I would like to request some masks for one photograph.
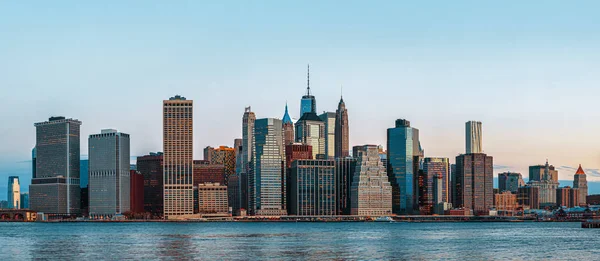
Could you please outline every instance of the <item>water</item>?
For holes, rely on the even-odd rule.
[[[382,223],[252,223],[230,222],[226,223],[0,223],[0,260],[51,259],[69,260],[180,259],[221,260],[247,260],[268,259],[319,260],[328,259],[433,260],[437,259],[454,260],[598,260],[600,252],[600,229],[581,229],[579,223]]]

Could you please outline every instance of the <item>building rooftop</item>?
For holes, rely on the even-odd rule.
[[[303,121],[315,121],[322,122],[322,120],[318,117],[316,113],[312,112],[307,112],[302,115],[302,116],[298,121],[298,122]]]
[[[581,166],[581,164],[579,164],[579,167],[575,174],[578,175],[585,175],[585,173]]]

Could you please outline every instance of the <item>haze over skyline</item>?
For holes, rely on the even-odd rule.
[[[507,171],[520,172],[526,178],[528,165],[543,164],[546,159],[559,168],[559,180],[571,180],[578,164],[582,164],[590,181],[600,181],[600,132],[597,78],[600,72],[600,21],[596,13],[600,3],[588,1],[574,5],[561,1],[484,3],[467,1],[439,2],[434,5],[395,1],[341,3],[309,1],[295,3],[230,1],[205,2],[116,1],[86,2],[64,1],[16,2],[0,2],[0,88],[0,110],[4,112],[4,124],[0,125],[0,187],[4,186],[8,176],[19,175],[25,192],[31,177],[30,166],[31,150],[35,144],[35,123],[58,115],[81,120],[81,153],[88,154],[87,136],[108,127],[131,134],[131,155],[144,155],[151,151],[162,151],[162,101],[178,94],[194,101],[194,157],[200,160],[205,146],[233,145],[233,139],[241,137],[241,121],[245,106],[251,106],[258,118],[283,116],[286,100],[292,117],[299,118],[299,102],[306,89],[306,63],[311,65],[311,92],[316,96],[318,112],[336,110],[341,86],[349,115],[350,145],[386,143],[386,129],[393,126],[397,118],[407,119],[418,129],[426,157],[448,157],[453,163],[455,156],[465,151],[464,123],[470,119],[483,122],[483,151],[494,157],[495,173]]]

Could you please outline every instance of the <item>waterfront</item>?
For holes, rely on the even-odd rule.
[[[288,223],[239,222],[205,223],[0,223],[0,260],[44,259],[48,258],[65,260],[82,259],[110,259],[114,260],[133,259],[195,259],[212,260],[307,259],[311,260],[334,259],[430,260],[434,259],[461,260],[502,260],[511,259],[522,260],[533,259],[556,260],[594,260],[600,252],[597,247],[600,243],[600,229],[580,229],[580,223],[556,223],[534,222],[502,223],[356,223]]]

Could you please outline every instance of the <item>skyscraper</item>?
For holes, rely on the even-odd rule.
[[[520,173],[508,172],[498,173],[498,184],[499,192],[508,191],[510,191],[515,194],[517,193],[519,187],[521,187],[525,185],[521,175]]]
[[[586,206],[587,204],[586,200],[588,193],[588,187],[585,173],[580,164],[579,167],[574,176],[573,188],[578,189],[578,202],[576,205],[582,206]]]
[[[493,205],[494,196],[493,187],[493,158],[483,153],[477,153],[473,154],[463,154],[456,157],[456,175],[455,188],[457,197],[453,199],[453,207],[462,207],[470,209],[475,213],[479,215],[487,215],[489,210]]]
[[[8,195],[7,199],[8,203],[8,208],[13,209],[20,209],[22,204],[21,203],[21,197],[20,186],[19,177],[17,176],[9,176],[8,181]]]
[[[248,210],[250,201],[249,194],[250,185],[249,182],[249,175],[253,167],[252,161],[254,156],[254,130],[256,118],[255,114],[251,111],[251,107],[246,107],[243,117],[242,134],[242,157],[241,161],[243,165],[239,177],[240,181],[241,207],[243,209]]]
[[[154,216],[162,216],[164,211],[164,197],[163,195],[164,191],[163,158],[164,154],[160,152],[156,153],[151,153],[148,155],[137,157],[137,163],[136,161],[137,170],[143,175],[144,189],[144,210],[151,213]]]
[[[448,194],[449,190],[450,174],[450,166],[448,158],[424,158],[423,168],[424,186],[421,196],[422,200],[420,200],[422,212],[421,214],[432,213],[436,204],[444,202],[449,202],[449,198]],[[439,185],[439,191],[437,191],[436,185]],[[438,197],[436,201],[436,196]]]
[[[392,187],[393,195],[393,212],[397,214],[412,214],[415,208],[416,194],[415,188],[416,176],[415,170],[418,170],[418,161],[415,163],[415,157],[419,160],[423,155],[419,140],[418,129],[410,127],[410,122],[403,119],[397,119],[394,128],[388,128],[387,133],[387,145],[388,175]]]
[[[334,143],[335,151],[334,156],[337,158],[343,158],[349,156],[349,131],[348,112],[346,108],[342,96],[335,114],[335,129],[334,133],[335,139],[335,145]]]
[[[482,144],[482,123],[478,121],[467,121],[466,124],[466,154],[477,153],[483,153]]]
[[[392,189],[386,173],[385,168],[381,162],[379,156],[377,146],[373,145],[365,145],[358,152],[356,166],[350,193],[351,199],[351,214],[365,216],[385,216],[392,214]]]
[[[89,149],[89,212],[91,216],[111,216],[124,213],[130,210],[130,139],[129,134],[119,132],[113,129],[103,129],[100,134],[91,134],[88,139]]]
[[[317,110],[316,107],[316,101],[315,96],[311,95],[310,90],[310,68],[308,64],[307,79],[307,90],[306,95],[303,96],[301,100],[300,117],[302,117],[305,113],[310,112],[315,113],[315,115]]]
[[[242,139],[234,139],[235,159],[235,173],[229,177],[227,188],[228,194],[228,203],[232,210],[232,214],[237,215],[239,214],[241,207],[241,201],[240,178],[239,176],[241,172],[242,165],[241,161],[242,151]]]
[[[318,117],[323,121],[324,125],[324,152],[325,158],[329,159],[333,159],[335,156],[335,130],[336,114],[332,112],[324,112]]]
[[[356,167],[356,159],[351,157],[345,157],[343,158],[336,158],[335,160],[336,166],[335,170],[337,183],[336,187],[337,193],[336,197],[338,202],[337,207],[338,211],[338,215],[351,215],[351,191],[353,179],[355,173]]]
[[[291,181],[290,179],[292,174],[291,171],[292,163],[297,160],[304,159],[313,159],[312,154],[312,146],[299,143],[293,143],[285,145],[285,167],[286,165],[285,174],[285,188],[282,192],[282,199],[285,201],[286,209],[290,209],[291,194],[287,192],[291,191],[290,187]]]
[[[313,112],[307,112],[297,121],[295,125],[296,137],[296,141],[311,146],[313,154],[313,159],[318,159],[317,155],[325,156],[325,125],[323,121]]]
[[[48,121],[35,123],[36,131],[36,167],[35,176],[32,180],[29,191],[30,195],[30,209],[52,215],[75,215],[80,213],[80,128],[81,122],[73,119],[67,119],[64,117],[51,117]]]
[[[292,164],[290,182],[290,207],[289,211],[290,215],[316,215],[320,216],[327,215],[337,215],[337,210],[335,164],[334,160],[295,160]]]
[[[249,177],[249,213],[255,215],[286,215],[285,203],[282,197],[282,192],[285,187],[285,179],[283,179],[283,171],[285,168],[285,159],[282,132],[282,121],[278,119],[269,118],[257,119],[254,128],[254,145],[255,143],[253,162],[254,166]]]
[[[25,192],[26,193],[21,193],[20,198],[20,207],[23,209],[29,209],[29,193]]]
[[[134,213],[144,213],[144,184],[143,175],[139,171],[135,170],[130,170],[130,182],[129,193],[130,211]]]
[[[180,216],[193,214],[194,207],[193,186],[193,101],[181,96],[177,95],[167,100],[163,100],[163,139],[164,159],[163,163],[164,185],[164,217],[168,219]]]
[[[284,145],[292,144],[295,140],[294,135],[294,125],[292,121],[290,116],[289,116],[287,103],[286,102],[285,111],[282,121],[283,123],[283,129],[284,135],[283,133],[284,139]]]
[[[539,192],[539,206],[543,208],[548,207],[554,207],[556,204],[556,191],[559,186],[558,177],[558,172],[551,164],[550,166],[547,160],[545,165],[538,165],[529,167],[530,179],[527,184],[532,187],[537,187]]]

